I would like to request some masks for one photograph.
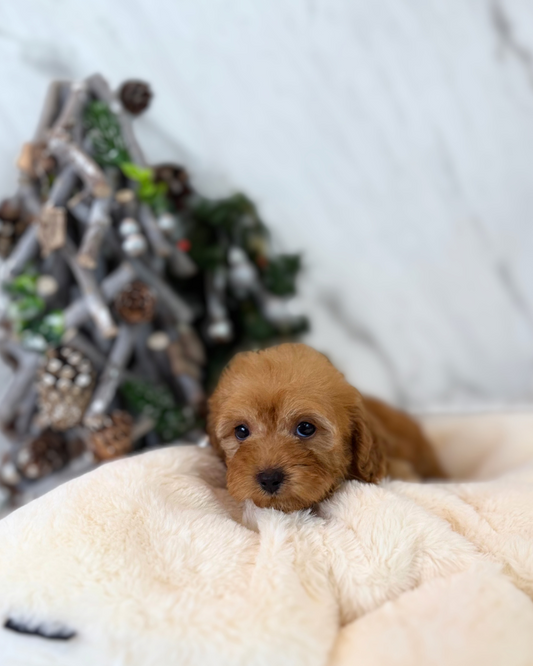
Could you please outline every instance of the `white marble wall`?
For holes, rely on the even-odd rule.
[[[97,0],[85,3],[73,0],[5,0],[0,6],[0,195],[14,187],[13,162],[21,143],[31,135],[49,78],[82,77],[99,70],[115,83],[130,75],[150,80],[157,96],[149,113],[137,122],[143,142],[152,159],[179,159],[189,165],[199,187],[212,194],[240,188],[257,200],[282,250],[303,250],[306,266],[300,303],[315,324],[308,341],[329,353],[358,386],[413,408],[528,403],[533,397],[533,5],[525,0],[258,0],[252,3],[233,0]]]

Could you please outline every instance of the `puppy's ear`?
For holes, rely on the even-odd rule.
[[[386,475],[387,470],[386,446],[384,437],[379,431],[379,425],[367,411],[359,398],[352,423],[351,441],[352,453],[351,478],[370,483],[376,483]]]

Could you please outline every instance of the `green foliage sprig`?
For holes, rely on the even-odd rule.
[[[99,101],[91,101],[87,106],[84,113],[83,120],[87,135],[91,142],[94,158],[100,166],[118,166],[131,160],[121,132],[120,124],[116,116],[105,102]]]
[[[191,429],[196,423],[191,409],[182,408],[177,405],[173,395],[169,389],[163,386],[156,386],[148,382],[136,380],[129,380],[123,383],[120,390],[130,410],[139,415],[146,415],[156,423],[154,429],[164,442],[174,441]]]
[[[54,310],[45,314],[46,304],[43,298],[38,295],[37,286],[38,274],[29,270],[4,285],[4,289],[11,297],[7,313],[16,333],[20,338],[23,345],[38,351],[44,351],[48,344],[58,345],[64,332],[64,319],[62,311]]]

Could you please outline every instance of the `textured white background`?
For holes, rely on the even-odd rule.
[[[231,0],[90,0],[2,0],[0,7],[0,194],[9,194],[15,183],[14,161],[21,143],[32,135],[48,80],[59,77],[82,77],[99,70],[115,84],[130,76],[148,79],[157,95],[148,114],[138,121],[138,131],[150,158],[183,160],[200,188],[214,195],[241,188],[257,201],[282,250],[304,252],[306,267],[300,303],[315,324],[309,341],[329,353],[357,385],[412,408],[528,403],[533,394],[533,4],[525,0],[261,0],[250,2]]]

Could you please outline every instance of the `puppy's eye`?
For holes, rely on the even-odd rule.
[[[241,424],[235,428],[235,435],[238,440],[242,441],[246,439],[250,434],[250,433],[249,429],[245,426]]]
[[[316,431],[316,427],[312,424],[308,422],[302,422],[298,424],[296,429],[296,433],[299,437],[306,438],[311,437]]]

